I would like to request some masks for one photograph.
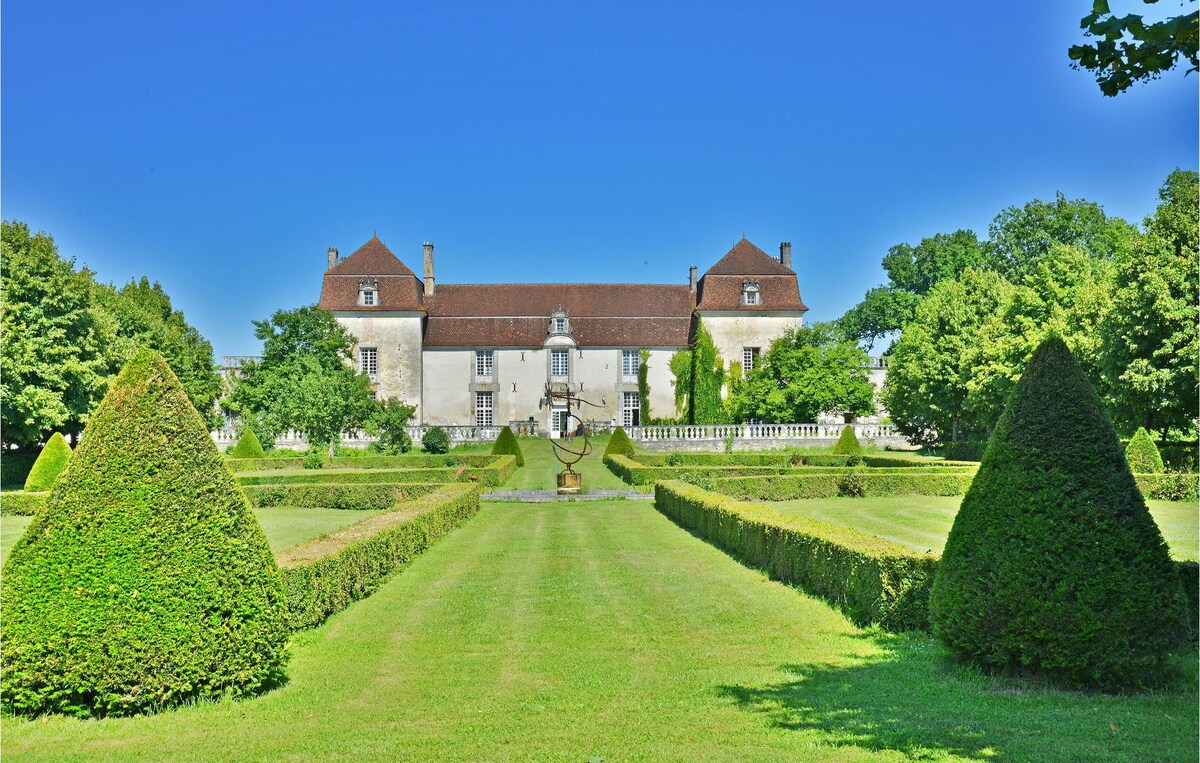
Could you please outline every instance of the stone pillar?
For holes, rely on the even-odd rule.
[[[792,246],[790,242],[782,242],[780,245],[780,261],[782,265],[790,270],[792,267]]]
[[[339,261],[339,253],[337,248],[333,247],[329,247],[327,251],[327,270],[332,269],[338,265]]]

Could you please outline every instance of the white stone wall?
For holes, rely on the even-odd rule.
[[[417,406],[417,416],[419,421],[423,393],[422,372],[422,319],[420,313],[412,312],[393,313],[365,312],[334,312],[335,317],[356,338],[358,345],[355,349],[355,367],[358,371],[358,348],[373,347],[378,350],[378,369],[375,394],[381,399],[396,397],[408,404]]]
[[[474,351],[455,348],[427,348],[423,354],[423,388],[421,414],[416,420],[422,425],[453,425],[474,423],[474,396],[470,385],[474,379]]]
[[[741,363],[744,347],[759,347],[764,353],[772,341],[780,337],[789,329],[800,329],[803,324],[803,314],[798,312],[767,315],[759,313],[713,312],[699,312],[703,326],[712,337],[718,354],[728,367],[730,361]]]

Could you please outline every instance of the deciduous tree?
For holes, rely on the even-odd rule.
[[[1147,23],[1141,15],[1133,14],[1118,16],[1111,11],[1108,0],[1094,0],[1092,12],[1082,18],[1080,24],[1085,36],[1097,39],[1094,43],[1074,45],[1068,51],[1072,68],[1089,70],[1095,74],[1097,82],[1103,94],[1112,97],[1126,90],[1136,82],[1158,79],[1162,72],[1174,69],[1181,59],[1190,65],[1186,73],[1196,72],[1198,68],[1198,11],[1167,18],[1159,22]],[[1150,5],[1158,0],[1143,0]]]

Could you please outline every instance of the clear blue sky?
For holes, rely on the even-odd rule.
[[[418,272],[422,240],[435,241],[439,282],[558,281],[685,282],[689,264],[706,269],[744,233],[770,254],[790,239],[810,319],[835,319],[884,278],[879,261],[890,245],[965,226],[983,234],[999,209],[1061,192],[1099,202],[1110,213],[1138,222],[1155,207],[1157,187],[1174,167],[1197,167],[1197,77],[1177,71],[1114,99],[1102,97],[1090,74],[1069,69],[1066,53],[1092,0],[848,4],[835,2],[623,3],[76,3],[5,0],[2,9],[2,213],[53,234],[63,252],[118,284],[142,274],[159,281],[220,355],[257,353],[250,320],[317,300],[328,245],[347,253],[377,234]],[[1165,0],[1154,13],[1177,14],[1178,3]],[[1113,2],[1118,13],[1143,6]]]

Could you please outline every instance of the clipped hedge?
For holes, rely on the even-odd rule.
[[[1148,499],[1176,501],[1195,501],[1200,500],[1200,491],[1198,485],[1200,474],[1194,473],[1167,472],[1158,474],[1134,474],[1134,479],[1143,496]]]
[[[685,483],[665,481],[655,485],[655,507],[678,524],[700,535],[747,563],[762,568],[776,579],[799,585],[833,604],[859,625],[874,624],[892,630],[924,629],[928,628],[928,598],[936,567],[937,556],[912,552],[902,546],[851,529],[831,526],[784,514],[768,508],[740,502]]]
[[[0,458],[0,486],[7,488],[21,488],[24,484],[33,465],[40,451],[4,449]]]
[[[487,486],[499,486],[516,472],[515,456],[489,456],[493,463],[485,467],[458,467],[398,469],[329,469],[267,473],[240,473],[234,476],[241,485],[335,483],[465,482],[476,480]]]
[[[964,495],[974,477],[974,471],[928,470],[912,471],[901,473],[876,473],[869,469],[829,474],[793,475],[712,479],[702,484],[719,493],[733,498],[775,501],[805,498],[824,498],[847,495],[861,496],[925,495],[938,496]]]
[[[800,466],[842,467],[852,465],[846,456],[823,453],[697,453],[673,452],[668,454],[639,453],[629,457],[632,461],[645,466],[765,466],[791,467]],[[946,461],[941,459],[915,458],[882,454],[863,454],[862,463],[871,466],[883,466],[901,468],[977,467],[978,463],[963,461]]]
[[[614,431],[610,437],[603,454],[606,457],[612,455],[617,455],[634,456],[636,452],[633,444],[622,426],[618,426]]]
[[[11,516],[34,516],[45,504],[50,492],[7,491],[0,494],[0,515]]]
[[[435,492],[396,505],[391,510],[277,554],[276,559],[283,572],[290,627],[300,629],[318,625],[330,615],[373,592],[383,581],[429,547],[434,542],[475,514],[479,508],[480,487],[475,485],[443,485]]]
[[[54,482],[70,461],[72,450],[63,435],[56,432],[50,438],[40,452],[27,477],[24,486],[25,491],[32,492],[49,491],[53,486]]]
[[[890,630],[913,629],[929,630],[928,600],[939,556],[912,552],[899,545],[849,529],[809,521],[764,507],[740,502],[693,485],[669,481],[656,483],[655,506],[660,512],[747,563],[763,568],[777,579],[803,586],[843,610],[860,624],[874,623]],[[1171,567],[1180,580],[1187,601],[1184,614],[1192,641],[1198,636],[1197,616],[1200,611],[1200,563],[1176,560]]]
[[[504,426],[493,445],[491,452],[494,455],[513,455],[516,459],[516,466],[523,467],[525,463],[522,451],[516,436],[510,426]]]
[[[425,454],[390,456],[383,455],[371,456],[328,457],[323,459],[323,469],[383,469],[457,467],[461,466],[486,467],[496,460],[496,456],[485,454],[447,454],[443,455]],[[269,457],[260,459],[229,459],[227,463],[230,469],[235,472],[262,471],[276,469],[302,469],[304,465],[302,457]]]
[[[853,426],[847,425],[842,430],[839,437],[832,450],[833,455],[840,455],[861,456],[863,452],[863,448],[857,437]]]
[[[987,445],[987,441],[950,441],[942,444],[942,454],[948,460],[970,461],[977,462],[981,460]]]
[[[804,466],[793,467],[783,466],[746,466],[740,465],[718,466],[686,465],[648,466],[626,456],[605,456],[604,463],[613,473],[627,483],[633,485],[648,485],[660,480],[680,480],[705,486],[714,480],[739,477],[838,475],[847,475],[848,468],[844,466],[816,467]],[[891,465],[868,469],[865,473],[875,476],[883,474],[896,474],[913,475],[914,471],[906,466]],[[937,474],[951,474],[966,473],[966,469],[961,468],[937,470]],[[896,464],[903,463],[903,459],[895,459]],[[881,459],[881,463],[892,464],[885,459]]]
[[[349,510],[386,510],[399,501],[414,499],[435,491],[446,483],[395,483],[347,484],[310,483],[306,484],[276,484],[244,486],[243,490],[253,507],[291,506],[327,508]]]

